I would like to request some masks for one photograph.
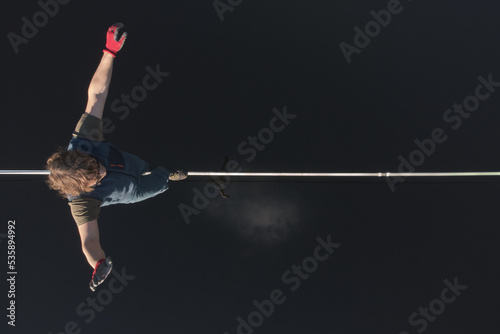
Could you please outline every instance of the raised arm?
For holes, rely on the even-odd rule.
[[[117,52],[122,48],[127,36],[126,32],[122,34],[122,38],[118,39],[118,30],[124,26],[120,23],[114,24],[108,29],[106,47],[103,51],[103,55],[99,65],[91,81],[88,91],[88,101],[85,112],[102,119],[104,107],[107,96],[112,74],[113,66],[113,62]]]
[[[108,90],[111,80],[113,65],[114,58],[111,54],[104,52],[99,65],[93,77],[89,86],[88,93],[88,101],[85,112],[90,114],[101,119],[102,119],[105,102],[108,94]]]

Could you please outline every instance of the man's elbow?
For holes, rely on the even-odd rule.
[[[100,248],[100,242],[97,238],[93,238],[89,237],[82,241],[82,249],[85,251],[90,251]]]
[[[88,90],[88,95],[89,99],[93,99],[98,100],[103,99],[104,101],[107,97],[108,91],[107,87],[99,86],[101,87],[91,85]]]

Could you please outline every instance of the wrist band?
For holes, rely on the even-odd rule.
[[[116,53],[113,52],[108,49],[103,49],[103,52],[106,52],[110,54],[114,57],[116,57]]]
[[[95,274],[97,269],[101,263],[105,261],[105,259],[102,259],[98,261],[95,266],[93,275]]]

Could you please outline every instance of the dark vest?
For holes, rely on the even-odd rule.
[[[73,137],[69,143],[68,150],[76,150],[89,155],[97,159],[106,169],[106,176],[102,179],[100,184],[91,192],[72,197],[68,196],[70,202],[75,199],[85,197],[96,198],[102,202],[101,207],[113,204],[126,204],[136,202],[140,200],[135,193],[140,176],[149,170],[149,164],[137,156],[120,150],[107,141],[99,142]]]

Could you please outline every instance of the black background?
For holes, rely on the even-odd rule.
[[[494,2],[454,1],[401,1],[402,11],[348,64],[338,44],[353,43],[355,26],[362,27],[373,18],[369,11],[387,9],[387,1],[243,1],[221,21],[211,1],[72,1],[59,7],[59,12],[15,53],[7,36],[10,32],[21,35],[24,15],[30,20],[41,7],[34,1],[4,1],[1,12],[2,56],[1,169],[43,169],[46,158],[60,146],[65,146],[86,104],[87,87],[100,59],[108,25],[122,20],[129,37],[116,59],[106,114],[117,128],[106,137],[120,148],[143,157],[152,166],[217,172],[226,156],[237,161],[245,171],[338,172],[397,171],[400,155],[406,158],[417,148],[413,141],[429,138],[435,128],[443,128],[448,138],[415,171],[496,171],[499,164],[500,91],[495,92],[454,131],[442,118],[446,110],[475,92],[479,75],[500,81],[498,5]],[[415,333],[423,327],[409,325],[408,317],[440,296],[446,279],[469,287],[424,329],[426,333],[492,333],[498,331],[498,220],[498,178],[406,180],[392,193],[385,181],[352,179],[329,182],[232,182],[226,190],[231,199],[216,198],[187,225],[178,208],[181,203],[193,206],[194,188],[203,190],[205,179],[171,183],[168,192],[142,203],[103,208],[99,221],[103,249],[113,258],[116,268],[136,277],[89,323],[75,311],[79,304],[96,295],[87,288],[92,271],[82,254],[78,233],[67,203],[47,188],[41,177],[1,177],[1,233],[6,233],[8,220],[16,219],[17,272],[16,291],[16,328],[9,327],[4,314],[1,326],[15,333],[59,333],[73,320],[83,333],[237,333],[237,317],[246,318],[255,308],[251,301],[268,299],[272,290],[281,289],[287,298],[254,333]],[[111,112],[108,104],[142,83],[147,65],[171,74],[123,121]],[[294,292],[280,279],[284,272],[313,254],[318,238],[328,238],[342,245]],[[239,144],[269,125],[273,108],[297,115],[251,163],[237,151]],[[7,286],[0,293],[1,309],[7,308]],[[7,261],[6,239],[1,239],[2,260]],[[5,281],[7,268],[2,265],[1,281]]]

